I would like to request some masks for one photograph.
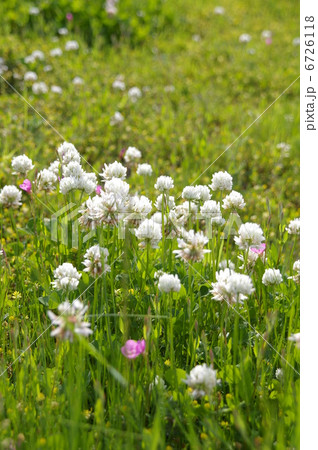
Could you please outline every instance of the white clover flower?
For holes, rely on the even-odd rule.
[[[78,152],[73,144],[66,142],[62,143],[57,150],[57,151],[62,161],[62,164],[66,165],[70,163],[71,162],[75,162],[80,163],[81,159],[79,152]]]
[[[214,14],[218,15],[222,15],[226,12],[225,11],[224,7],[220,6],[218,6],[214,8]]]
[[[173,179],[169,176],[161,176],[159,177],[158,177],[156,182],[154,186],[155,188],[156,189],[162,192],[165,192],[169,190],[174,188],[174,183]]]
[[[58,307],[59,316],[55,315],[52,311],[48,311],[48,315],[51,321],[52,321],[52,325],[57,326],[51,333],[51,336],[58,337],[63,340],[68,340],[72,342],[74,338],[74,334],[82,335],[86,337],[93,333],[90,328],[91,324],[83,321],[86,312],[88,307],[83,305],[80,301],[76,299],[71,305],[68,301],[62,302]]]
[[[218,225],[222,225],[226,222],[225,221],[222,217],[222,215],[220,207],[220,203],[213,200],[206,200],[200,209],[200,213],[205,220],[211,220],[214,224]]]
[[[298,260],[294,262],[293,267],[293,271],[296,272],[296,275],[287,278],[290,279],[291,279],[297,283],[301,282],[300,281],[300,260]]]
[[[109,180],[113,178],[118,178],[124,180],[126,177],[127,172],[127,168],[125,167],[120,163],[116,161],[113,163],[108,165],[104,163],[104,167],[101,174],[102,180],[103,181]]]
[[[164,197],[164,209],[166,212],[167,208],[170,210],[171,210],[175,208],[175,200],[173,196],[163,195],[165,194],[160,194],[157,198],[155,204],[155,208],[156,206],[157,210],[162,211],[162,200]]]
[[[128,148],[125,153],[124,158],[124,159],[126,163],[130,163],[140,159],[142,155],[140,151],[140,150],[134,147],[128,147]]]
[[[183,199],[191,201],[198,200],[198,193],[194,186],[187,186],[183,189],[182,193],[182,197]]]
[[[71,177],[78,178],[83,176],[84,172],[81,165],[78,161],[74,160],[72,161],[65,165],[63,165],[62,170],[63,176],[67,177]]]
[[[106,193],[111,193],[115,196],[116,200],[125,201],[128,199],[129,191],[130,188],[129,184],[122,180],[118,178],[113,178],[110,180],[106,180],[104,185],[104,189]]]
[[[53,287],[59,290],[69,291],[76,290],[79,283],[80,277],[81,279],[81,274],[77,270],[71,263],[64,263],[54,270],[54,276],[55,280],[51,283]]]
[[[90,230],[94,230],[99,222],[99,216],[101,213],[101,205],[102,201],[99,195],[87,199],[81,206],[79,212],[82,216],[78,219],[82,228]]]
[[[13,170],[12,174],[19,174],[26,175],[27,173],[28,172],[34,168],[34,166],[31,159],[25,155],[18,155],[20,156],[13,157],[11,162],[11,166]]]
[[[168,93],[175,92],[175,86],[171,85],[168,85],[164,87],[164,91]]]
[[[37,95],[40,94],[44,94],[48,92],[48,88],[45,82],[35,82],[32,86],[32,92]]]
[[[243,209],[246,205],[246,204],[242,195],[238,192],[233,190],[231,193],[226,196],[223,200],[223,208],[226,209],[234,210]]]
[[[153,170],[150,164],[144,163],[142,164],[138,164],[137,168],[136,173],[141,176],[151,176],[153,172]]]
[[[161,226],[157,223],[150,219],[145,219],[139,226],[135,231],[135,236],[136,234],[137,239],[141,240],[140,246],[143,248],[149,243],[153,248],[158,248],[158,244],[162,237]]]
[[[156,375],[154,379],[149,385],[149,391],[151,391],[156,387],[160,389],[160,390],[164,390],[166,389],[166,385],[164,381],[160,376]]]
[[[58,30],[58,34],[59,34],[63,36],[64,36],[68,34],[68,29],[65,27],[60,28]]]
[[[34,59],[33,55],[29,55],[25,57],[24,60],[25,64],[31,64],[35,62],[35,57]]]
[[[40,13],[40,9],[39,8],[35,6],[31,6],[29,9],[29,15],[38,15]]]
[[[239,236],[234,238],[236,245],[238,245],[240,249],[247,249],[254,246],[258,246],[265,240],[262,229],[258,224],[248,222],[241,225],[238,232]]]
[[[299,235],[300,233],[300,218],[296,218],[296,219],[290,221],[289,225],[284,229],[288,232],[288,234],[295,235]]]
[[[77,50],[79,49],[79,45],[77,41],[75,40],[69,40],[71,41],[67,41],[65,45],[65,50],[68,51],[72,51]]]
[[[232,191],[232,176],[227,172],[220,171],[215,173],[214,173],[212,177],[212,183],[209,187],[214,191],[219,190],[223,191],[224,190]]]
[[[51,92],[57,94],[62,94],[63,91],[61,87],[56,85],[52,85],[51,88]]]
[[[45,72],[49,72],[53,70],[51,69],[53,69],[51,65],[46,65],[43,67],[43,71]]]
[[[63,53],[63,51],[59,48],[55,48],[50,51],[50,56],[54,57],[58,57],[62,55]]]
[[[142,195],[143,196],[136,196],[138,195],[131,197],[129,201],[129,212],[134,213],[145,215],[149,214],[151,212],[152,208],[152,203],[146,196]]]
[[[272,269],[268,268],[270,269],[266,269],[263,275],[262,279],[262,283],[267,286],[269,285],[273,285],[282,283],[283,281],[283,279],[279,269]]]
[[[95,192],[97,185],[97,178],[95,174],[96,173],[90,173],[84,172],[84,173],[79,182],[79,184],[78,189],[82,189],[84,190],[86,194],[90,194],[94,192]]]
[[[196,185],[195,187],[196,197],[197,195],[197,200],[205,202],[206,201],[210,200],[211,196],[208,186],[200,185]]]
[[[95,277],[100,276],[104,272],[109,272],[111,269],[107,263],[108,255],[109,257],[109,252],[107,248],[100,247],[99,245],[94,245],[88,249],[84,255],[84,259],[83,264],[85,267],[84,272],[88,272],[91,276]]]
[[[45,58],[45,56],[43,52],[39,50],[36,50],[32,52],[31,56],[32,56],[34,60],[39,60],[43,61]]]
[[[162,225],[162,213],[158,211],[156,212],[151,216],[151,220],[152,220],[157,223],[161,225]],[[165,215],[164,216],[164,224],[167,224],[167,219]]]
[[[293,334],[287,339],[290,341],[295,342],[295,343],[298,349],[299,347],[300,349],[300,332],[298,333]]]
[[[235,269],[235,265],[232,261],[222,260],[219,264],[219,269],[222,270],[223,270],[227,268],[234,271]]]
[[[58,179],[56,174],[51,170],[47,169],[42,169],[38,174],[36,180],[36,184],[39,190],[43,190],[49,192],[51,192],[56,189],[56,184]]]
[[[32,81],[32,82],[37,80],[38,78],[37,74],[35,72],[31,71],[27,71],[24,75],[24,81]]]
[[[277,144],[276,148],[280,150],[283,157],[285,157],[289,156],[290,151],[291,147],[290,145],[284,142],[280,142],[282,143]]]
[[[77,189],[78,185],[77,180],[73,177],[63,177],[60,181],[60,193],[62,193],[64,195],[68,194],[71,191]]]
[[[101,191],[100,195],[93,198],[94,202],[89,206],[88,210],[84,216],[86,221],[86,228],[88,224],[93,230],[96,224],[102,225],[106,224],[114,226],[118,224],[119,214],[124,214],[126,207],[126,199],[114,194],[113,192],[107,192]],[[80,222],[85,227],[84,218],[83,218]]]
[[[125,83],[124,81],[120,79],[116,79],[113,83],[112,85],[113,89],[124,91],[126,87]]]
[[[12,185],[5,185],[0,191],[0,204],[8,208],[10,207],[14,209],[18,208],[22,203],[21,204],[22,193],[16,186]]]
[[[208,242],[208,238],[201,232],[195,233],[193,229],[188,232],[186,231],[183,232],[182,239],[178,238],[177,240],[179,249],[172,252],[176,254],[176,258],[181,258],[186,261],[191,261],[193,262],[202,261],[204,257],[204,254],[208,253],[212,250],[204,249],[204,247]]]
[[[72,83],[75,85],[82,85],[84,84],[84,80],[81,77],[77,76],[72,80]]]
[[[252,38],[249,34],[245,33],[244,33],[239,36],[239,42],[242,43],[246,43],[250,42]]]
[[[283,369],[279,368],[277,368],[275,372],[275,375],[276,379],[281,380],[282,380],[284,373],[283,374]]]
[[[171,292],[179,292],[181,288],[181,284],[180,280],[177,275],[170,274],[164,273],[159,278],[158,285],[158,289],[162,292],[168,293]]]
[[[188,386],[190,388],[193,390],[191,394],[193,398],[198,398],[203,397],[206,395],[211,395],[214,389],[218,383],[217,376],[217,372],[210,366],[204,365],[198,365],[193,368],[187,376],[186,380],[183,380]]]
[[[266,39],[270,39],[272,36],[272,32],[269,30],[264,30],[263,32],[262,30],[261,36],[262,38],[266,40]]]
[[[128,92],[128,96],[133,103],[135,103],[138,99],[142,97],[142,93],[140,89],[137,87],[131,87]]]
[[[193,202],[185,201],[185,202],[177,206],[173,209],[169,211],[169,219],[174,225],[178,226],[182,226],[186,224],[186,223],[190,218],[194,221],[196,219],[196,215],[198,211],[198,206]]]
[[[119,0],[106,0],[105,5],[105,9],[106,13],[110,16],[114,16],[118,13],[118,9],[116,5],[117,5],[118,1]]]
[[[294,46],[296,46],[300,45],[300,39],[301,38],[298,37],[294,38],[292,42]]]
[[[56,160],[50,164],[49,168],[47,169],[50,171],[51,171],[57,176],[59,175],[60,163],[60,162],[58,159]]]
[[[212,284],[212,290],[210,291],[214,300],[219,301],[225,301],[231,304],[238,303],[242,303],[243,300],[254,291],[252,281],[248,275],[239,274],[228,268],[226,268],[216,273],[216,282]]]
[[[124,120],[124,116],[119,112],[117,110],[111,118],[110,121],[110,125],[112,126],[117,125],[123,122]]]

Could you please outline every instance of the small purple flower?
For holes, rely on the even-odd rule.
[[[125,344],[121,349],[122,354],[127,358],[130,359],[134,359],[139,356],[139,355],[144,353],[146,345],[146,344],[145,340],[138,341],[132,340],[127,340]]]
[[[120,160],[122,160],[125,154],[126,150],[124,147],[120,152],[119,156]]]
[[[99,195],[100,194],[102,189],[101,185],[97,185],[96,189],[96,193]]]
[[[20,189],[21,189],[27,192],[28,193],[30,193],[32,188],[32,184],[30,180],[29,179],[25,179],[22,184],[19,185]]]
[[[272,43],[272,39],[271,38],[267,38],[265,41],[266,45],[271,45]]]
[[[66,16],[66,18],[68,21],[72,21],[73,19],[73,14],[71,13],[67,13]]]

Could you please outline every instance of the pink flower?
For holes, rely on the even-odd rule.
[[[264,243],[261,244],[257,247],[250,248],[251,251],[260,255],[261,254],[264,252],[266,248],[266,244]]]
[[[120,152],[119,156],[120,160],[122,160],[125,154],[126,150],[124,147]]]
[[[28,193],[30,193],[31,192],[32,184],[30,180],[29,179],[25,179],[22,184],[19,185],[20,188]]]
[[[96,189],[96,193],[99,195],[101,193],[102,187],[99,185],[97,185]]]
[[[271,38],[267,38],[265,41],[266,45],[271,45],[272,43],[272,39]]]
[[[121,351],[124,356],[129,359],[134,359],[141,354],[143,354],[145,350],[145,346],[146,346],[145,340],[138,341],[132,340],[127,340],[125,344],[121,349]]]
[[[73,20],[73,16],[72,13],[68,13],[67,12],[66,17],[68,21],[72,21]]]

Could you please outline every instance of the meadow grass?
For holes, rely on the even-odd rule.
[[[0,185],[18,185],[26,178],[12,174],[11,157],[26,153],[36,166],[29,179],[57,158],[56,150],[63,140],[73,143],[85,160],[81,160],[84,170],[101,172],[103,164],[118,160],[121,149],[134,146],[142,151],[142,162],[151,163],[154,173],[150,178],[138,176],[133,164],[129,173],[130,192],[149,197],[154,203],[159,192],[153,188],[158,175],[169,175],[175,180],[172,194],[180,204],[182,189],[191,183],[209,185],[213,173],[224,169],[233,176],[233,189],[243,194],[247,206],[239,213],[241,221],[259,223],[266,239],[266,261],[259,257],[254,267],[247,266],[247,252],[238,248],[231,234],[226,240],[223,227],[216,230],[206,246],[210,251],[201,262],[186,263],[172,252],[178,248],[177,238],[160,240],[159,248],[140,248],[138,238],[127,229],[123,237],[116,226],[100,227],[88,242],[84,242],[85,231],[81,231],[76,247],[71,244],[72,226],[67,227],[68,241],[62,235],[62,220],[58,218],[57,239],[52,240],[52,214],[71,202],[78,208],[89,196],[76,190],[64,196],[58,189],[49,195],[32,188],[32,194],[23,192],[23,205],[17,209],[1,207],[0,308],[2,325],[0,336],[0,448],[98,449],[111,448],[179,449],[294,449],[299,447],[299,348],[287,338],[299,331],[299,285],[292,279],[294,262],[299,259],[299,238],[286,232],[289,221],[299,216],[299,48],[292,43],[299,33],[297,1],[222,1],[225,15],[214,15],[215,1],[178,1],[170,2],[123,1],[116,28],[110,18],[103,19],[102,1],[86,8],[85,2],[38,2],[47,16],[29,17],[27,10],[14,2],[1,2],[5,13],[1,35],[0,53],[9,69],[1,74],[53,126],[54,130],[1,79],[0,143],[1,147]],[[91,323],[92,334],[87,338],[75,334],[73,343],[49,336],[53,328],[47,314],[67,298],[70,302],[78,298],[89,307],[85,320]],[[210,291],[222,260],[232,261],[236,271],[250,275],[255,290],[242,304],[213,301]],[[197,399],[184,381],[195,365],[212,364],[220,381],[212,392]],[[95,278],[83,271],[84,253],[93,243],[108,248],[110,270]],[[82,275],[77,289],[68,293],[52,288],[53,271],[64,262],[72,263]],[[33,94],[32,84],[22,80],[26,70],[33,70],[45,84],[62,86],[62,94]],[[160,270],[178,275],[182,285],[179,292],[160,293],[154,274]],[[120,352],[127,339],[146,340],[146,352],[131,361]],[[280,269],[284,282],[268,287],[261,282],[266,267]],[[52,43],[69,7],[75,18],[69,34]],[[63,47],[70,38],[79,41],[79,50],[54,58],[48,53],[52,48]],[[25,64],[24,57],[34,50],[43,50],[46,60]],[[143,88],[142,97],[133,104],[126,94],[129,87]],[[112,89],[112,82],[121,73],[127,86],[125,93]],[[283,96],[246,132],[247,127],[295,80]],[[115,111],[121,112],[125,120],[115,127],[109,124]],[[267,29],[273,31],[272,44],[266,45],[260,33]],[[189,219],[187,227],[205,230],[201,221]],[[241,33],[249,33],[253,39],[247,44],[239,43]],[[285,154],[277,145],[283,141],[291,146]],[[222,202],[222,192],[212,192],[212,199]],[[71,81],[79,75],[85,84],[76,86]],[[221,211],[228,224],[231,216],[227,210]],[[116,37],[101,32],[110,28]],[[218,160],[223,151],[245,132]],[[43,69],[48,63],[53,69],[47,73]],[[136,12],[145,10],[143,20]]]

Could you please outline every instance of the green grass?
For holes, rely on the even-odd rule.
[[[186,184],[210,184],[212,173],[224,169],[233,175],[233,188],[242,193],[248,206],[240,214],[242,221],[259,223],[264,231],[267,246],[265,266],[260,260],[250,274],[256,291],[239,307],[212,300],[210,292],[219,260],[229,258],[240,271],[239,251],[232,238],[223,241],[221,230],[208,245],[214,252],[191,269],[171,253],[177,246],[176,238],[148,251],[139,249],[137,239],[129,232],[124,240],[118,239],[117,229],[98,230],[97,236],[77,249],[53,241],[46,219],[71,199],[59,194],[34,193],[31,199],[23,192],[23,206],[16,210],[1,209],[1,246],[7,254],[0,267],[0,374],[0,448],[98,449],[111,448],[180,449],[280,449],[299,448],[299,351],[287,337],[299,331],[299,286],[291,279],[293,262],[299,258],[299,240],[284,232],[289,220],[299,216],[299,80],[252,126],[248,127],[299,75],[299,48],[291,43],[299,33],[299,10],[297,1],[223,1],[225,16],[214,15],[215,1],[136,2],[123,0],[119,16],[112,20],[104,16],[99,2],[66,2],[38,2],[46,15],[45,24],[40,15],[29,20],[27,8],[2,1],[5,17],[0,40],[0,54],[10,69],[2,74],[58,132],[60,136],[1,79],[0,144],[0,188],[8,184],[20,185],[21,180],[11,173],[11,157],[26,153],[36,166],[30,177],[56,159],[56,149],[64,139],[73,143],[87,161],[100,173],[103,164],[118,160],[121,149],[132,145],[142,150],[142,161],[153,165],[154,174],[145,186],[133,169],[128,181],[132,191],[156,200],[155,181],[158,175],[172,175],[176,184],[172,194],[177,200]],[[79,297],[89,307],[87,320],[92,323],[93,334],[87,339],[75,339],[73,343],[59,341],[49,335],[47,309],[55,310],[64,297],[52,289],[53,270],[64,262],[70,262],[81,272],[84,250],[98,242],[108,248],[111,271],[95,281],[85,273],[70,300]],[[221,381],[211,396],[194,401],[183,380],[195,365],[212,362]],[[183,287],[170,298],[159,292],[153,274],[159,269],[178,274]],[[35,95],[22,77],[27,70],[34,70],[42,82],[63,87],[63,94]],[[129,362],[119,350],[128,338],[146,340],[146,353]],[[276,287],[263,286],[262,274],[267,267],[279,268],[285,281]],[[52,43],[52,37],[63,24],[65,12],[74,11],[74,31]],[[76,38],[81,49],[52,59],[48,51]],[[26,66],[23,58],[37,48],[45,53],[47,60]],[[131,86],[148,87],[135,104],[126,97]],[[112,90],[112,83],[118,74],[123,74],[127,88],[124,93]],[[164,380],[167,389],[148,389],[157,374]],[[112,127],[109,122],[116,110],[126,118],[122,124]],[[265,28],[274,32],[272,45],[266,45],[260,35]],[[291,145],[289,155],[283,156],[276,146],[282,141]],[[253,36],[249,44],[238,43],[242,32]],[[78,206],[88,197],[77,194],[71,198]],[[75,75],[85,79],[82,87],[71,84]],[[281,381],[275,377],[276,368],[284,369]],[[42,70],[47,63],[53,66],[49,73]],[[143,20],[135,13],[140,10],[145,12]],[[223,151],[245,132],[218,160]],[[164,89],[173,84],[173,93]],[[199,43],[191,37],[200,34]],[[112,32],[117,38],[110,44]]]

